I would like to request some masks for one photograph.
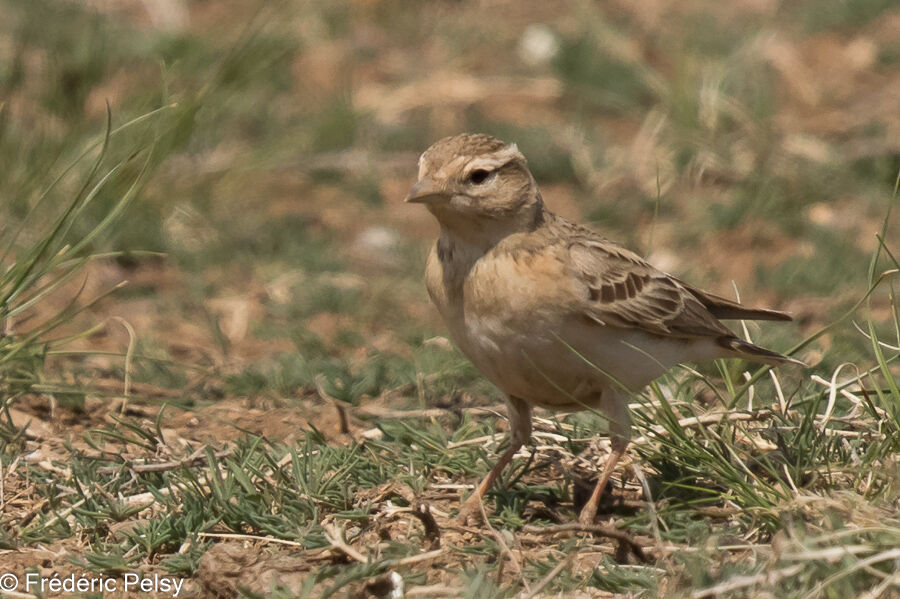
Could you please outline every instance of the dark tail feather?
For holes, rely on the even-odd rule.
[[[736,337],[718,337],[717,342],[724,348],[737,352],[741,356],[735,356],[749,360],[775,366],[786,363],[792,363],[806,367],[807,365],[800,361],[742,340]]]
[[[681,284],[703,304],[716,318],[727,319],[791,321],[792,317],[788,314],[775,310],[747,308],[738,303],[716,295],[698,289],[679,280]]]
[[[737,306],[725,306],[721,305],[713,306],[707,305],[707,307],[714,316],[720,319],[758,320],[781,321],[789,321],[793,320],[789,314],[774,310],[745,308]]]

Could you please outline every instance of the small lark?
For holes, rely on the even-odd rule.
[[[638,256],[582,226],[567,221],[546,209],[524,157],[515,146],[483,134],[462,134],[437,141],[420,157],[418,179],[405,201],[424,204],[440,223],[440,235],[427,259],[426,288],[460,349],[506,396],[511,433],[509,447],[461,509],[459,518],[464,522],[479,511],[482,496],[530,435],[532,406],[564,411],[595,408],[609,418],[612,450],[591,497],[579,516],[581,524],[593,523],[602,491],[630,439],[631,427],[626,391],[637,391],[677,363],[735,356],[772,365],[795,360],[738,339],[719,319],[792,320],[785,312],[749,308],[703,291],[657,269]]]

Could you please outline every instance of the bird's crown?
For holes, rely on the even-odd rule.
[[[420,178],[427,172],[434,175],[439,173],[447,178],[462,171],[469,173],[478,170],[492,171],[514,161],[525,164],[525,159],[515,144],[510,144],[486,134],[463,133],[458,135],[446,137],[436,142],[423,153],[419,160],[419,172]]]

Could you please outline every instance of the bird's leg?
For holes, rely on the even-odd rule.
[[[457,520],[460,524],[465,525],[469,524],[471,520],[477,520],[481,515],[482,499],[503,470],[511,461],[520,448],[529,440],[532,428],[531,421],[531,407],[524,401],[515,397],[507,397],[507,406],[510,430],[509,447],[495,465],[461,507]]]
[[[616,465],[624,453],[629,441],[616,437],[612,438],[612,451],[605,464],[600,477],[595,487],[589,500],[582,509],[579,518],[579,522],[583,525],[592,525],[596,517],[601,496],[607,484]]]
[[[457,519],[461,525],[466,525],[478,520],[481,516],[481,509],[482,499],[493,483],[502,471],[509,463],[517,451],[522,447],[523,443],[516,443],[511,440],[509,447],[489,473],[484,478],[475,490],[461,506]]]
[[[601,408],[608,418],[611,440],[611,453],[605,463],[599,479],[589,500],[582,509],[578,521],[583,525],[592,525],[596,517],[601,497],[618,462],[624,454],[629,442],[631,434],[631,421],[627,405],[627,397],[618,393],[612,392],[602,397],[600,402]]]

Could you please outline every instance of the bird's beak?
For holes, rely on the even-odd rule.
[[[405,202],[410,203],[434,204],[446,198],[446,193],[437,186],[429,179],[424,179],[417,182],[411,189],[407,197],[405,198]]]

